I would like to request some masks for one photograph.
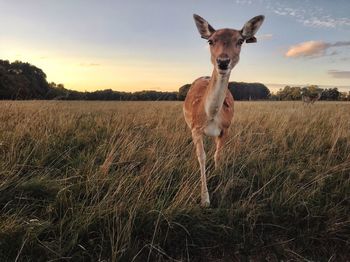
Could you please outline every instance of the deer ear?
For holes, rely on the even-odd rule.
[[[211,35],[215,32],[215,29],[204,19],[198,15],[194,14],[193,16],[198,30],[202,38],[207,39],[209,39]]]
[[[264,20],[264,16],[262,14],[251,19],[247,22],[246,22],[241,31],[242,36],[246,39],[246,43],[253,43],[257,42],[257,40],[254,36],[262,24]]]

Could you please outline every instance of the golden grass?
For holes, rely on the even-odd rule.
[[[350,218],[349,206],[350,178],[350,102],[319,102],[312,106],[303,106],[301,102],[236,102],[234,122],[224,152],[220,170],[213,170],[213,147],[211,139],[206,140],[209,191],[212,199],[212,208],[204,209],[199,208],[200,192],[199,170],[189,130],[183,119],[181,102],[45,102],[41,101],[19,102],[1,101],[0,109],[0,261],[45,261],[49,260],[86,261],[152,261],[175,260],[186,261],[239,260],[250,259],[258,261],[266,256],[273,260],[289,259],[342,260],[349,256]],[[107,177],[98,169],[108,156],[113,156],[113,163]]]

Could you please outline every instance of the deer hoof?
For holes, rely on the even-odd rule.
[[[201,200],[201,207],[206,208],[208,208],[210,205],[210,201],[208,192],[206,192],[206,193],[202,195]]]
[[[210,201],[203,201],[202,200],[201,205],[202,208],[206,208],[210,207]]]

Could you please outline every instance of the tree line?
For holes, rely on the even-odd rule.
[[[320,93],[320,100],[333,101],[350,101],[350,92],[340,92],[337,87],[331,88],[327,88],[323,89],[315,85],[310,85],[305,87],[291,86],[286,86],[282,89],[281,89],[275,94],[271,95],[271,100],[277,100],[281,101],[290,100],[301,100],[302,96],[306,96],[312,98],[316,98]]]
[[[143,91],[135,92],[120,92],[109,89],[90,92],[84,92],[76,91],[65,88],[63,84],[48,83],[46,75],[41,69],[33,65],[19,61],[11,63],[6,60],[0,60],[0,99],[24,100],[28,99],[83,100],[101,100],[142,101],[155,101],[159,100],[166,101],[184,100],[191,85],[187,84],[181,87],[178,92]],[[316,96],[321,93],[321,100],[350,100],[350,94],[339,92],[337,88],[322,89],[317,86],[297,87],[286,86],[275,94],[271,94],[270,90],[263,84],[259,83],[230,82],[228,87],[235,100],[300,100],[303,95],[311,96]]]
[[[148,101],[165,100],[171,101],[184,99],[191,84],[187,84],[180,88],[178,92],[143,91],[137,92],[120,92],[109,89],[90,92],[83,92],[66,89],[63,84],[47,83],[46,74],[40,69],[31,64],[18,61],[11,63],[5,60],[0,60],[0,99],[45,99],[68,100],[113,100]],[[270,96],[270,92],[268,88],[262,84],[258,83],[247,83],[229,82],[229,88],[236,100],[245,100],[266,99]]]
[[[235,100],[266,100],[270,98],[271,94],[269,89],[264,85],[260,83],[254,83],[234,82],[229,82],[228,87],[228,88],[232,94]],[[178,100],[184,100],[191,85],[192,84],[187,84],[181,87],[180,88],[178,94]]]
[[[178,92],[143,91],[137,92],[124,92],[114,91],[110,89],[94,91],[95,92],[83,92],[66,89],[63,84],[49,83],[47,82],[46,75],[42,70],[28,63],[24,63],[20,61],[16,61],[12,63],[6,60],[0,60],[0,99],[20,100],[33,99],[78,100],[122,100],[141,101],[153,100],[177,100]]]

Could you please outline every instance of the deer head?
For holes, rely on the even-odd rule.
[[[242,44],[245,42],[248,43],[252,43],[257,42],[255,35],[260,27],[264,20],[264,16],[260,15],[253,18],[246,23],[241,30],[229,29],[226,28],[224,29],[215,30],[207,21],[198,15],[194,14],[194,19],[199,32],[202,38],[207,39],[210,46],[211,60],[215,70],[222,75],[230,74],[231,71],[237,63],[238,63]]]

